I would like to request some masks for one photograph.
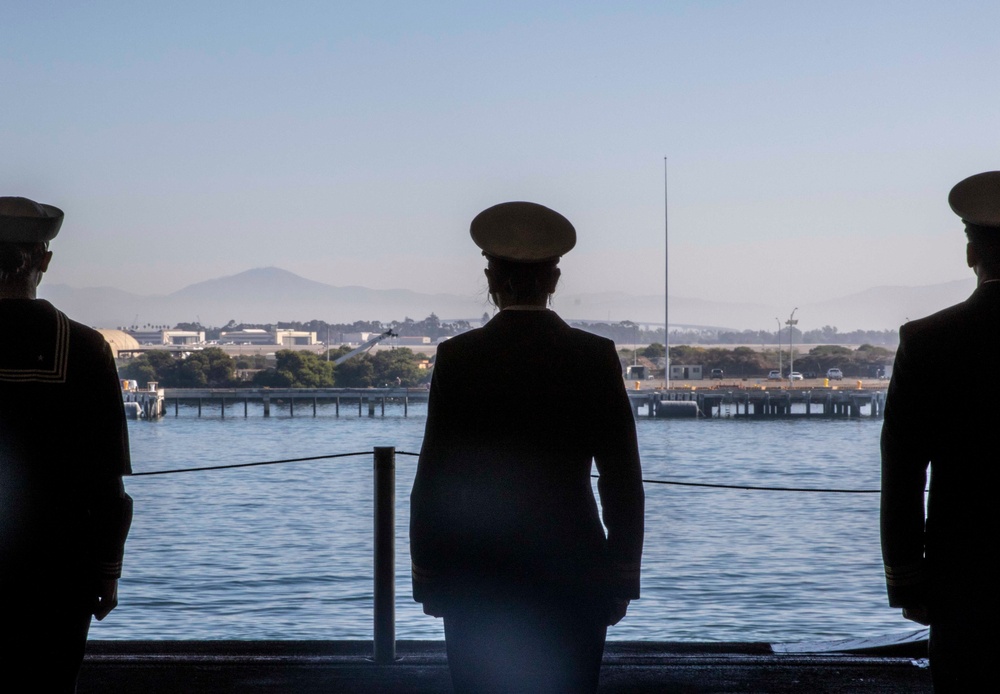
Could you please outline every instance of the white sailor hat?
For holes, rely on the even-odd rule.
[[[39,203],[22,197],[0,197],[0,242],[48,242],[56,236],[62,223],[64,215],[63,211],[53,206]]]
[[[489,257],[512,261],[529,263],[556,260],[574,247],[576,242],[576,233],[572,224],[561,214],[540,204],[519,201],[501,203],[484,210],[473,219],[469,232],[477,246]]]
[[[969,226],[1000,229],[1000,171],[991,171],[977,174],[964,179],[953,187],[949,195],[949,203],[953,211]]]

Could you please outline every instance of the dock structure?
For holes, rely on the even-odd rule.
[[[317,409],[320,404],[335,406],[335,415],[340,417],[342,404],[346,415],[356,410],[359,417],[363,416],[366,410],[368,417],[385,416],[386,402],[402,404],[404,417],[408,415],[410,402],[427,402],[428,390],[420,388],[389,387],[391,388],[222,388],[188,389],[168,388],[163,391],[166,411],[172,407],[174,416],[179,416],[181,404],[196,405],[199,418],[205,406],[220,407],[221,416],[249,416],[249,402],[258,403],[263,407],[263,417],[270,417],[273,411],[287,411],[290,416],[317,416]]]
[[[160,418],[165,413],[164,394],[164,389],[155,389],[149,390],[122,390],[122,397],[125,404],[127,416],[131,419],[145,419],[150,420]]]
[[[827,418],[836,419],[879,418],[883,417],[886,392],[884,388],[842,389],[824,387],[749,389],[723,388],[652,390],[628,391],[632,411],[638,417],[660,418],[745,419]],[[241,388],[168,389],[124,393],[127,402],[138,402],[142,419],[154,419],[172,412],[179,417],[181,405],[197,407],[197,416],[202,416],[204,408],[211,407],[223,416],[249,416],[249,403],[255,403],[262,407],[264,417],[270,417],[273,412],[286,413],[290,416],[316,416],[319,405],[334,405],[335,416],[347,415],[384,417],[387,403],[402,404],[404,417],[408,416],[410,403],[427,403],[429,391],[423,388]]]
[[[649,391],[629,391],[629,398],[635,415],[662,418],[692,418],[717,419],[722,418],[759,419],[816,418],[879,418],[883,417],[886,392],[884,388],[852,389],[840,389],[825,387],[808,388],[742,389],[738,388],[680,389]]]

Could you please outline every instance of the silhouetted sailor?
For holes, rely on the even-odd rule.
[[[59,209],[23,198],[1,197],[0,202],[0,592],[3,596],[5,641],[0,668],[0,691],[73,692],[92,615],[102,620],[117,604],[117,588],[125,539],[131,521],[132,503],[122,484],[122,476],[130,472],[126,425],[116,368],[109,346],[98,332],[68,319],[48,302],[36,299],[36,288],[51,259],[48,243],[59,231],[64,215]]]
[[[952,189],[948,202],[964,223],[967,236],[967,262],[978,278],[976,291],[964,302],[903,326],[888,394],[882,437],[882,483],[881,524],[882,546],[890,605],[902,608],[906,618],[930,626],[930,662],[936,692],[981,692],[994,677],[999,584],[995,562],[998,545],[1000,460],[997,396],[1000,391],[1000,172],[987,172],[966,178]],[[942,378],[958,376],[954,393],[942,388]],[[930,490],[925,513],[924,496],[928,465],[930,469]]]
[[[584,692],[596,690],[607,627],[623,618],[630,599],[639,598],[644,500],[634,422],[612,341],[570,327],[545,306],[559,279],[558,259],[575,245],[575,229],[562,215],[534,203],[512,202],[490,207],[472,221],[471,235],[486,257],[490,296],[501,311],[483,327],[452,338],[439,346],[432,382],[425,435],[411,498],[411,544],[414,596],[428,614],[444,618],[449,665],[456,692]],[[596,460],[606,535],[591,487],[590,473]]]

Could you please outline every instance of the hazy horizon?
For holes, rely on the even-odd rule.
[[[402,288],[379,290],[357,286],[335,287],[271,266],[198,282],[170,294],[140,294],[105,287],[81,288],[45,282],[39,287],[39,297],[51,300],[78,320],[99,327],[138,324],[170,324],[199,321],[207,326],[219,326],[234,320],[238,323],[265,323],[318,320],[334,323],[375,320],[385,323],[406,318],[419,320],[434,313],[444,320],[466,319],[474,322],[495,312],[484,291],[472,294],[425,294]],[[908,319],[928,314],[965,299],[975,286],[973,278],[940,284],[911,287],[875,287],[795,308],[801,331],[833,326],[842,332],[858,330],[893,330]],[[653,325],[663,325],[663,294],[637,295],[619,292],[574,294],[559,290],[553,297],[551,306],[569,321],[618,323],[624,321]],[[734,330],[773,331],[784,318],[779,306],[739,302],[716,302],[671,294],[671,326]]]
[[[670,295],[791,308],[877,286],[923,286],[968,278],[961,223],[946,205],[950,186],[974,172],[1000,168],[994,133],[1000,97],[990,86],[1000,51],[992,33],[1000,7],[968,2],[805,3],[761,2],[507,3],[502,8],[458,3],[231,2],[142,5],[118,1],[75,6],[13,0],[5,9],[6,40],[0,50],[6,97],[0,140],[6,155],[0,194],[28,196],[66,210],[48,283],[170,293],[196,282],[271,264],[322,283],[469,295],[481,292],[483,263],[466,231],[477,211],[502,200],[529,199],[562,211],[578,228],[579,244],[563,261],[563,294],[618,291],[638,295],[664,294],[664,156],[669,157]]]

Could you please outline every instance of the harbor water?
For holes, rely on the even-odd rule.
[[[368,639],[372,637],[372,447],[393,445],[401,452],[419,452],[426,412],[424,405],[411,405],[405,418],[401,406],[389,405],[385,417],[334,416],[333,407],[319,407],[318,416],[289,416],[286,407],[266,418],[251,406],[249,417],[221,417],[218,410],[185,407],[159,421],[129,423],[134,472],[142,472],[355,452],[362,456],[268,466],[131,478],[125,482],[137,509],[127,546],[119,608],[102,623],[93,623],[92,639]],[[646,531],[641,600],[633,603],[625,620],[609,631],[609,639],[691,641],[792,641],[870,636],[908,631],[915,627],[886,605],[878,538],[878,495],[704,488],[655,483],[674,481],[789,488],[875,490],[879,486],[878,420],[744,421],[648,420],[637,421],[646,487]],[[402,454],[397,457],[397,638],[443,639],[441,621],[425,616],[411,599],[407,537],[408,497],[417,458]]]

